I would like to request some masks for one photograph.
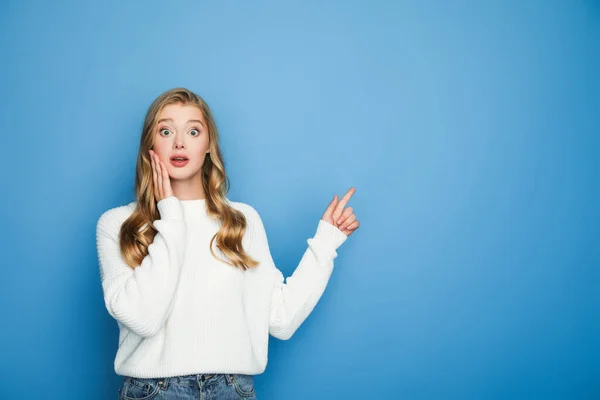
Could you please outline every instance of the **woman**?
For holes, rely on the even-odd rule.
[[[196,94],[184,88],[174,88],[160,95],[149,107],[144,123],[136,168],[135,189],[136,201],[105,211],[99,219],[96,230],[97,246],[103,292],[107,310],[119,325],[119,344],[114,364],[115,372],[124,377],[119,393],[121,399],[219,399],[256,398],[253,375],[263,373],[266,367],[269,334],[283,340],[289,339],[311,312],[321,296],[332,273],[336,250],[359,225],[351,207],[344,208],[356,189],[351,188],[340,201],[335,194],[318,223],[314,237],[307,239],[308,247],[295,271],[286,283],[271,256],[264,226],[258,212],[250,205],[229,200],[226,195],[229,189],[216,126],[208,105]]]

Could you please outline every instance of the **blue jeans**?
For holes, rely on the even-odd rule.
[[[146,378],[124,377],[122,385],[119,391],[119,400],[169,400],[173,399],[182,400],[201,400],[256,399],[253,376],[241,374],[196,374],[161,378]]]

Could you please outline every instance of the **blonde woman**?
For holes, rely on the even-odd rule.
[[[261,217],[251,205],[227,199],[229,184],[219,143],[219,135],[209,107],[200,96],[184,88],[174,88],[160,95],[150,106],[145,117],[136,167],[135,188],[136,201],[105,211],[98,220],[96,234],[101,281],[106,308],[117,322],[120,332],[114,367],[117,374],[124,377],[119,393],[119,399],[256,399],[253,375],[262,374],[267,366],[268,335],[284,340],[289,339],[312,311],[325,289],[332,271],[337,248],[360,226],[351,207],[344,208],[356,189],[352,188],[339,201],[336,194],[325,210],[312,238],[307,239],[308,247],[294,272],[286,281],[273,262]]]

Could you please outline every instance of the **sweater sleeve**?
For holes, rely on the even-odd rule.
[[[96,238],[101,280],[106,308],[110,315],[139,337],[151,337],[161,330],[170,313],[185,254],[186,224],[184,220],[182,205],[174,195],[159,201],[157,205],[161,218],[152,223],[158,232],[148,247],[148,253],[134,270],[124,260],[120,252],[119,239],[121,224],[110,210],[104,213],[97,223]]]
[[[315,235],[307,240],[308,246],[292,275],[285,280],[282,273],[275,265],[271,255],[264,226],[259,214],[254,212],[254,233],[252,238],[261,262],[261,268],[267,268],[273,282],[270,306],[269,329],[269,334],[281,340],[287,340],[291,337],[312,311],[323,293],[333,270],[334,260],[337,256],[336,250],[348,237],[336,227],[321,219],[318,224]]]

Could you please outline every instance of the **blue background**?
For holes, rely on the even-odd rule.
[[[184,86],[199,93],[212,108],[220,131],[231,188],[227,197],[253,205],[263,217],[276,264],[287,276],[291,275],[332,196],[357,188],[350,202],[362,226],[341,246],[330,283],[315,310],[288,342],[270,338],[267,372],[254,378],[259,398],[268,399],[585,399],[600,398],[600,119],[600,1],[441,1],[203,2],[198,1],[92,2],[3,1],[0,6],[2,158],[3,194],[0,199],[3,285],[0,373],[3,399],[115,399],[121,379],[112,368],[118,341],[118,326],[104,308],[95,247],[95,224],[103,211],[132,201],[135,162],[144,112],[155,97],[171,87]]]

